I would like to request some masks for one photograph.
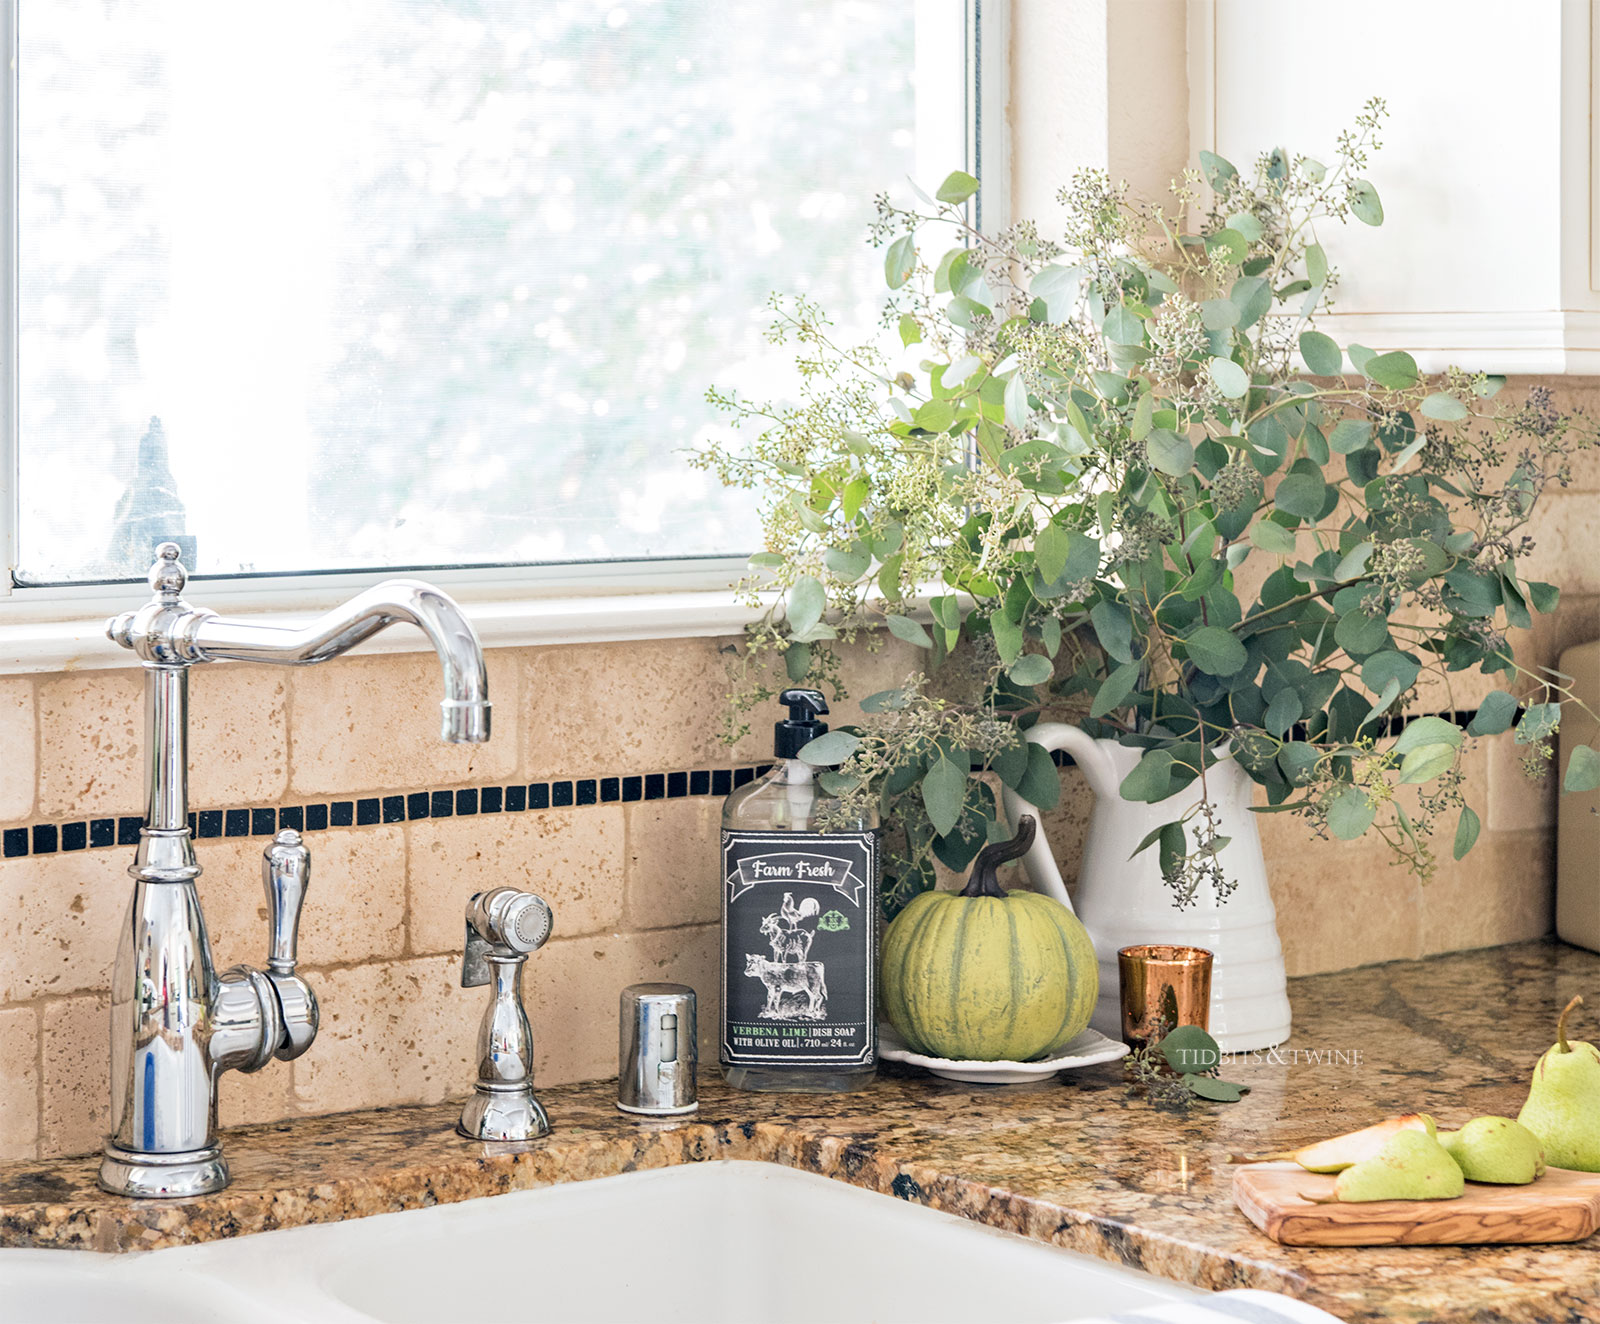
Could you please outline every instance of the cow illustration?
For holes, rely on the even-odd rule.
[[[769,960],[755,953],[747,953],[745,975],[761,979],[766,989],[766,1005],[758,1015],[763,1019],[786,1020],[820,1020],[825,1018],[827,993],[823,963],[811,961],[798,962]],[[803,999],[803,1005],[795,1006],[795,1001]],[[785,1007],[785,998],[790,1000],[789,1008]]]

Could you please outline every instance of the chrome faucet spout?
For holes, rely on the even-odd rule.
[[[173,544],[163,544],[149,579],[159,596],[144,608],[113,618],[106,629],[110,638],[152,663],[185,666],[201,662],[228,660],[286,665],[309,665],[336,658],[394,623],[411,623],[427,636],[440,660],[443,676],[441,739],[451,743],[481,743],[490,738],[490,707],[482,648],[472,626],[454,600],[435,587],[417,580],[393,579],[374,586],[304,626],[293,628],[244,619],[228,619],[208,610],[192,608],[179,597],[187,580]]]
[[[439,590],[418,580],[394,579],[376,585],[298,630],[208,615],[189,635],[198,660],[232,660],[306,666],[339,656],[394,623],[412,623],[429,638],[442,664],[444,687],[441,739],[454,743],[487,741],[490,734],[490,708],[483,654],[475,632],[455,601]]]

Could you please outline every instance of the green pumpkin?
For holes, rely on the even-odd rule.
[[[1026,853],[1034,835],[1034,819],[1022,817],[1016,840],[984,848],[975,862],[971,881],[963,892],[928,891],[915,897],[889,925],[883,941],[881,981],[885,1014],[915,1052],[954,1060],[1027,1061],[1051,1056],[1086,1028],[1098,995],[1098,969],[1092,944],[1078,917],[1055,900],[1029,891],[1003,892],[995,878],[995,865]]]

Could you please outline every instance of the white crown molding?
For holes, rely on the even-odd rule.
[[[1534,312],[1396,312],[1334,313],[1318,321],[1343,344],[1357,343],[1379,351],[1405,350],[1413,354],[1422,372],[1435,373],[1452,366],[1471,371],[1514,374],[1600,374],[1600,312],[1554,310]]]

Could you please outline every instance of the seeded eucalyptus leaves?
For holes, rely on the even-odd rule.
[[[996,779],[1045,809],[1059,797],[1057,768],[1021,735],[1047,711],[1145,752],[1120,789],[1127,799],[1160,802],[1230,755],[1265,789],[1266,810],[1302,814],[1313,833],[1349,840],[1373,831],[1424,874],[1433,866],[1436,824],[1454,818],[1453,854],[1471,849],[1480,821],[1461,796],[1461,755],[1471,740],[1511,729],[1541,771],[1569,695],[1564,676],[1517,663],[1504,633],[1556,608],[1558,589],[1520,576],[1530,516],[1545,486],[1566,481],[1572,454],[1596,443],[1591,425],[1559,414],[1541,389],[1507,404],[1498,378],[1452,371],[1426,380],[1409,353],[1340,345],[1315,325],[1339,283],[1321,235],[1334,222],[1382,223],[1381,201],[1362,173],[1385,111],[1373,101],[1340,140],[1333,165],[1273,150],[1247,174],[1211,153],[1174,185],[1171,208],[1144,206],[1099,172],[1082,172],[1061,195],[1069,221],[1059,242],[1026,223],[986,236],[966,218],[978,182],[957,172],[917,210],[880,200],[872,238],[883,247],[896,354],[837,344],[820,308],[777,300],[773,340],[798,347],[799,403],[767,405],[713,390],[711,398],[760,435],[700,452],[696,462],[763,495],[766,542],[744,587],[764,612],[751,628],[740,701],[752,705],[772,691],[760,663],[778,652],[791,683],[832,679],[835,642],[876,624],[923,651],[926,667],[863,704],[867,719],[806,751],[832,793],[878,799],[896,830],[885,901],[889,914],[932,882],[934,858],[957,871],[1006,830],[996,823]],[[1226,855],[1205,806],[1149,835],[1180,904],[1204,885],[1226,890]],[[1579,746],[1564,776],[1572,791],[1600,785],[1600,753]],[[1426,716],[1393,733],[1391,715],[1476,708],[1470,727]],[[1498,685],[1481,703],[1459,697],[1464,672],[1491,674]]]
[[[1172,1026],[1164,1021],[1149,1040],[1135,1048],[1126,1061],[1130,1095],[1143,1094],[1161,1111],[1185,1112],[1196,1098],[1217,1102],[1238,1102],[1250,1087],[1219,1078],[1221,1055],[1217,1042],[1205,1031],[1193,1025]]]

